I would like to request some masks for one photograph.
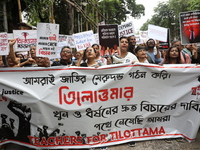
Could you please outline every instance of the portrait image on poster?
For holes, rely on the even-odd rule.
[[[199,43],[200,41],[200,11],[192,11],[188,12],[181,12],[180,15],[180,25],[181,29],[180,27],[181,33],[181,39],[183,46],[184,44],[193,43]]]

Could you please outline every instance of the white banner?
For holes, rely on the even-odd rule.
[[[162,66],[147,64],[138,64],[132,65],[111,65],[98,68],[72,67],[60,67],[42,68],[37,67],[29,68],[2,68],[0,71],[0,110],[1,118],[0,120],[1,130],[7,131],[0,134],[0,144],[4,144],[8,142],[13,142],[30,147],[54,149],[59,148],[86,148],[106,146],[125,143],[132,141],[138,141],[169,138],[180,137],[186,138],[189,141],[194,141],[200,124],[200,76],[200,66],[190,65],[166,65]]]
[[[30,47],[35,46],[36,46],[37,40],[37,31],[35,30],[13,30],[13,35],[15,40],[16,38],[16,44],[14,45],[15,47],[15,51],[29,51],[30,49]]]
[[[59,35],[59,24],[43,23],[38,23],[37,26],[37,48],[36,55],[42,57],[47,57],[51,58],[57,57],[57,46]]]
[[[87,48],[87,47],[91,47],[92,45],[96,43],[94,35],[92,30],[88,31],[82,32],[74,34],[73,35],[74,40],[76,47],[77,51],[83,50]]]
[[[0,55],[8,55],[9,53],[9,47],[8,49],[9,45],[8,40],[8,36],[6,32],[2,33],[0,33]]]
[[[167,42],[168,29],[166,28],[161,27],[149,24],[148,27],[148,37],[151,38],[164,42]]]
[[[132,21],[124,23],[122,23],[122,24],[118,26],[119,33],[119,37],[125,36],[126,37],[135,35],[135,29]]]

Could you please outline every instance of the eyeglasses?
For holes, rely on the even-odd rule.
[[[69,51],[62,51],[62,53],[68,53],[69,54],[73,52]]]
[[[181,46],[183,45],[173,45],[177,47]]]

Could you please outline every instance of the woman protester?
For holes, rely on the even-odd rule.
[[[119,55],[115,55],[111,58],[113,58],[113,64],[128,63],[132,63],[132,64],[136,62],[138,62],[138,60],[136,56],[130,52],[128,52],[129,42],[128,43],[128,38],[126,37],[121,37],[120,40],[119,46],[120,50],[120,54]]]
[[[182,55],[180,54],[181,52],[179,48],[175,46],[170,47],[167,51],[166,51],[164,59],[162,63],[163,64],[182,64],[185,62],[182,61],[180,56]]]
[[[142,46],[138,46],[135,50],[135,54],[137,57],[140,63],[149,63],[148,59],[147,58],[147,52],[145,51],[147,51],[146,47]]]
[[[95,61],[98,62],[103,63],[101,64],[106,65],[107,63],[107,59],[104,58],[100,56],[100,52],[99,45],[97,44],[93,44],[92,47],[96,52],[96,56]]]
[[[21,67],[27,64],[35,63],[34,59],[30,58],[29,57],[26,61],[22,62],[21,63],[21,59],[16,57],[14,50],[14,49],[13,47],[16,42],[16,39],[13,39],[9,41],[9,47],[10,49],[9,54],[6,59],[7,59],[8,66],[6,67]]]
[[[96,59],[96,51],[91,47],[87,47],[83,52],[82,50],[82,54],[77,63],[76,66],[87,67],[94,67],[96,68],[103,65],[101,62],[97,62]],[[80,62],[83,60],[83,63]]]

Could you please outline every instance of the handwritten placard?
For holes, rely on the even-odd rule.
[[[148,37],[151,38],[155,39],[160,41],[167,42],[168,29],[166,28],[161,27],[149,24],[148,27]]]
[[[37,26],[37,41],[38,39],[37,45],[37,49],[36,54],[37,56],[48,57],[56,57],[57,55],[57,46],[59,34],[59,26],[58,24],[44,23],[38,23]]]
[[[130,36],[135,35],[135,31],[134,26],[132,20],[131,22],[123,23],[122,24],[118,26],[119,32],[119,37],[126,36],[126,37]]]
[[[8,37],[6,32],[2,33],[0,33],[0,55],[8,55],[9,51],[8,46],[9,45],[8,42]]]
[[[83,50],[87,48],[88,47],[93,46],[91,45],[96,43],[94,35],[92,30],[88,31],[87,31],[79,33],[73,34],[74,41],[76,46],[77,51]]]
[[[36,46],[37,40],[37,30],[13,30],[13,35],[16,40],[16,44],[14,45],[15,47],[15,51],[29,51],[30,49],[30,47],[35,46]]]

